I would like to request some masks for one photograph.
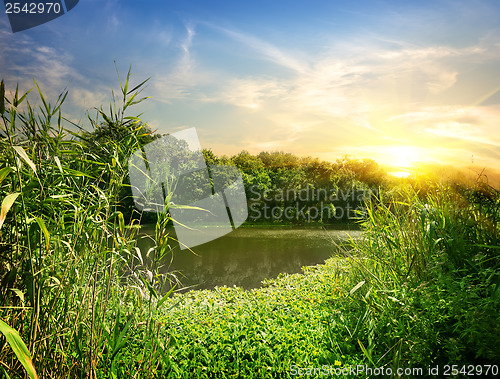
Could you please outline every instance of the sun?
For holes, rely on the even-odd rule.
[[[388,146],[384,152],[385,160],[392,170],[394,170],[388,173],[399,178],[406,178],[411,176],[417,168],[418,164],[422,162],[424,157],[422,151],[417,147],[409,145],[398,145],[396,146]]]
[[[420,160],[421,155],[416,147],[412,146],[392,146],[387,148],[386,154],[391,166],[402,171],[410,169]]]

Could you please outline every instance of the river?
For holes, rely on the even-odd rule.
[[[236,286],[249,289],[259,287],[264,279],[277,277],[281,273],[299,273],[303,266],[309,266],[323,263],[327,259],[339,252],[336,244],[347,241],[350,235],[354,238],[358,238],[362,232],[355,230],[314,228],[264,227],[241,227],[230,233],[213,241],[192,248],[194,254],[188,250],[180,250],[177,243],[172,242],[172,252],[163,263],[163,272],[180,272],[183,286],[192,286],[197,289],[210,289],[216,286]],[[146,252],[154,243],[149,239],[142,239],[139,244],[141,251]],[[143,228],[140,233],[147,234],[153,233],[153,229]]]

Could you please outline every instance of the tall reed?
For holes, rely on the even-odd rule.
[[[89,132],[65,118],[62,107],[68,93],[62,92],[53,105],[44,96],[36,81],[32,91],[38,95],[38,106],[32,106],[30,91],[21,95],[17,89],[11,97],[2,93],[2,126],[0,130],[0,201],[17,196],[5,213],[5,219],[0,230],[0,319],[18,332],[26,343],[39,376],[45,378],[74,377],[122,377],[144,369],[146,373],[165,358],[160,342],[156,338],[158,326],[153,319],[151,310],[160,298],[160,288],[168,281],[158,270],[149,271],[137,246],[139,214],[129,212],[127,219],[121,204],[129,192],[126,167],[128,156],[151,138],[151,130],[136,116],[128,116],[129,107],[144,100],[139,95],[146,81],[130,89],[131,71],[120,85],[120,99],[114,97],[108,111],[95,107],[88,117],[93,130]],[[0,344],[0,371],[12,377],[24,370],[9,344]],[[119,359],[127,354],[126,342],[132,341],[143,355]],[[156,246],[151,253],[152,258],[166,254],[164,246]],[[158,227],[161,234],[165,225]]]
[[[352,242],[352,249],[345,252],[350,260],[348,289],[341,310],[332,314],[333,323],[338,326],[337,332],[344,334],[348,344],[356,344],[372,366],[405,367],[437,363],[446,364],[451,361],[464,364],[478,362],[498,363],[500,355],[500,337],[498,308],[500,304],[500,227],[498,215],[500,208],[500,196],[498,191],[479,182],[476,187],[464,188],[451,185],[430,186],[422,196],[411,187],[403,187],[396,196],[377,198],[368,203],[364,217],[364,238]],[[489,203],[477,198],[478,193],[482,193],[488,188]]]

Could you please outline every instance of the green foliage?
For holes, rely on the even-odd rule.
[[[25,369],[27,373],[31,379],[37,379],[38,377],[35,368],[34,368],[30,354],[27,348],[19,334],[16,330],[11,328],[11,327],[1,320],[0,321],[0,331],[4,336],[19,360]]]
[[[378,366],[417,367],[431,364],[464,363],[483,363],[498,364],[500,355],[500,334],[499,325],[500,290],[499,223],[486,215],[498,213],[498,191],[489,190],[497,199],[486,209],[471,197],[461,195],[447,187],[437,187],[421,199],[410,187],[391,199],[380,198],[368,204],[365,224],[365,238],[353,242],[353,250],[347,254],[349,258],[350,286],[363,281],[364,285],[356,291],[352,291],[332,314],[332,321],[336,326],[334,333],[348,330],[346,338],[360,338],[360,347],[366,357]]]
[[[88,131],[76,125],[81,130],[76,136],[88,159],[85,171],[94,175],[96,185],[100,188],[105,188],[109,186],[119,186],[114,205],[118,211],[123,213],[128,222],[141,216],[135,211],[127,168],[127,161],[129,157],[136,149],[141,148],[148,143],[159,137],[152,132],[148,125],[142,122],[139,116],[127,116],[124,110],[133,105],[139,103],[147,98],[136,99],[142,90],[146,80],[131,90],[128,90],[128,84],[131,74],[129,70],[125,84],[120,83],[122,96],[121,100],[122,108],[116,106],[118,101],[113,93],[113,102],[110,106],[108,114],[101,108],[94,108],[97,115],[93,118],[88,114],[88,119],[93,130]],[[113,176],[119,180],[113,180]]]
[[[138,116],[128,116],[125,111],[138,101],[144,81],[129,91],[130,70],[125,81],[120,83],[120,100],[113,99],[109,111],[98,108],[95,117],[88,117],[92,130],[68,131],[61,107],[68,93],[62,93],[52,106],[35,81],[40,106],[32,107],[28,93],[5,96],[4,82],[0,83],[0,113],[4,125],[0,131],[0,319],[0,328],[8,343],[0,344],[0,360],[5,377],[14,377],[25,368],[30,376],[51,377],[97,378],[290,377],[291,366],[306,367],[364,365],[392,367],[423,367],[430,364],[458,363],[499,363],[500,326],[500,193],[480,181],[475,187],[458,186],[434,187],[426,182],[392,188],[384,173],[373,161],[344,158],[333,163],[277,152],[252,155],[245,151],[231,158],[217,156],[210,150],[202,151],[209,164],[234,164],[242,170],[246,189],[260,199],[249,202],[259,208],[264,204],[282,209],[297,201],[284,198],[283,193],[323,189],[338,194],[337,200],[312,196],[299,200],[305,212],[295,219],[302,223],[322,201],[338,209],[343,206],[363,204],[358,215],[364,230],[363,238],[352,241],[344,256],[335,258],[318,267],[304,269],[304,275],[283,275],[258,289],[223,288],[172,295],[178,284],[177,278],[162,266],[170,254],[169,214],[155,214],[154,246],[146,253],[137,247],[138,227],[145,217],[133,211],[127,172],[127,159],[135,150],[158,138]],[[176,148],[162,152],[173,155]]]
[[[121,376],[115,368],[132,331],[144,322],[147,327],[137,351],[154,360],[160,354],[154,355],[147,349],[156,325],[151,316],[156,294],[166,292],[172,285],[172,277],[162,273],[158,260],[168,254],[168,233],[164,232],[168,216],[159,219],[157,244],[143,257],[136,245],[140,215],[126,222],[122,211],[124,198],[130,189],[127,183],[127,159],[134,150],[151,140],[151,132],[138,116],[128,116],[125,111],[140,100],[137,96],[144,82],[129,91],[130,73],[121,85],[121,103],[114,100],[108,112],[98,108],[96,118],[88,117],[94,131],[73,132],[65,127],[66,120],[61,107],[68,92],[62,93],[52,105],[35,82],[40,105],[33,108],[27,93],[20,95],[17,90],[11,99],[6,97],[2,81],[2,119],[4,127],[0,131],[0,197],[1,203],[0,224],[0,318],[18,332],[26,342],[26,350],[20,358],[18,348],[11,349],[5,344],[0,344],[0,359],[5,376],[14,377],[20,368],[19,361],[26,367],[30,355],[40,377],[105,377],[113,374]],[[124,298],[133,303],[135,308],[119,313]],[[149,364],[145,360],[134,369],[146,370]],[[14,335],[9,332],[8,340],[11,346]]]
[[[328,224],[354,222],[356,217],[355,210],[363,209],[365,200],[388,184],[387,175],[374,161],[353,159],[347,156],[335,163],[321,161],[309,157],[300,158],[290,153],[276,152],[265,152],[255,155],[243,151],[231,158],[230,163],[241,169],[244,184],[247,193],[249,222],[257,222],[287,224],[307,224],[311,223]]]
[[[331,340],[325,338],[329,310],[336,301],[341,283],[339,261],[332,259],[322,266],[304,268],[304,274],[286,275],[265,282],[263,288],[245,291],[240,288],[217,287],[213,290],[197,291],[177,295],[166,302],[173,308],[158,315],[158,319],[165,327],[162,331],[163,339],[169,341],[168,352],[170,356],[169,365],[164,368],[166,376],[183,378],[238,377],[259,378],[290,377],[290,367],[320,367],[324,365],[345,365],[359,363],[363,360],[355,355],[346,356],[334,351]]]

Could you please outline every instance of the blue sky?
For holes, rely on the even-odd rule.
[[[152,77],[144,94],[152,97],[135,109],[155,129],[162,133],[173,132],[189,127],[196,127],[203,147],[211,147],[216,154],[234,154],[244,149],[254,153],[266,150],[277,150],[332,160],[345,155],[372,158],[397,170],[409,170],[417,162],[472,166],[479,171],[484,167],[498,168],[500,156],[500,74],[500,3],[493,1],[232,1],[81,0],[67,15],[35,28],[13,34],[2,4],[0,18],[0,75],[11,90],[17,82],[24,89],[32,88],[34,77],[46,93],[53,98],[67,86],[70,92],[66,105],[67,117],[86,126],[86,113],[91,107],[109,104],[112,88],[119,88],[114,60],[123,77],[131,64],[135,83]]]

